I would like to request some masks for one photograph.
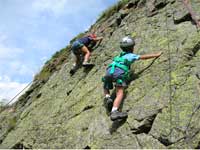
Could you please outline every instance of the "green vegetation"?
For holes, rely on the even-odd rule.
[[[70,41],[70,44],[72,44],[75,40],[80,38],[84,36],[85,36],[86,32],[81,32],[83,33],[80,33]]]
[[[103,12],[97,20],[98,23],[100,20],[105,19],[106,20],[107,19],[115,13],[117,12],[131,0],[122,0],[120,1],[116,4],[111,7]]]
[[[4,105],[4,104],[1,100],[0,102],[0,107],[3,107]]]
[[[5,102],[1,101],[0,102],[0,112],[8,107],[9,106],[6,106]]]
[[[69,56],[70,46],[66,46],[68,47],[61,49],[61,50],[56,52],[52,57],[51,59],[46,62],[43,68],[40,73],[35,76],[35,80],[46,81],[47,81],[52,74],[53,73],[61,68],[62,64],[66,62],[67,58],[68,54]]]
[[[9,132],[15,128],[17,122],[17,118],[15,116],[8,119],[8,132]]]

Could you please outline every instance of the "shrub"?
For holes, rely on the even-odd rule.
[[[115,4],[103,12],[97,20],[97,22],[98,22],[103,19],[107,20],[105,19],[107,19],[115,13],[117,12],[131,0],[122,0],[120,1],[116,4]]]

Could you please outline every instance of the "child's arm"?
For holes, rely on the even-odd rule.
[[[140,59],[144,60],[147,59],[159,57],[162,53],[163,52],[160,52],[151,54],[140,55]]]
[[[104,38],[102,37],[96,37],[98,38],[93,38],[93,41],[97,42],[98,41],[102,40]]]

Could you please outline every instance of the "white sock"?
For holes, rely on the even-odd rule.
[[[87,61],[83,61],[83,64],[87,64],[89,62]]]
[[[110,112],[113,112],[119,109],[116,107],[112,107],[112,111]]]
[[[105,97],[108,98],[111,96],[108,94],[106,94]]]

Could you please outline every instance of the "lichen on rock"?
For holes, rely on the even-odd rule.
[[[73,63],[70,52],[70,45],[55,54],[45,65],[42,70],[35,78],[34,82],[30,88],[13,106],[15,109],[15,113],[10,113],[6,110],[0,113],[0,148],[49,148],[47,149],[74,148],[81,149],[86,148],[90,149],[99,148],[137,149],[148,148],[154,149],[177,148],[188,148],[192,149],[200,147],[200,126],[199,122],[200,108],[200,78],[199,63],[200,53],[200,35],[197,31],[195,26],[188,17],[187,11],[180,1],[170,0],[131,0],[122,2],[102,16],[87,32],[80,34],[84,35],[91,31],[96,31],[98,35],[102,35],[104,38],[100,45],[95,48],[92,53],[91,60],[95,65],[91,70],[87,71],[82,67],[71,77],[69,71]],[[142,54],[163,51],[163,55],[155,60],[137,61],[132,66],[132,78],[128,88],[127,87],[122,110],[128,112],[128,117],[126,121],[122,122],[111,122],[103,105],[103,94],[101,78],[104,75],[106,67],[112,60],[112,58],[120,53],[119,42],[121,38],[127,34],[133,35],[136,40],[136,46],[135,53]],[[199,0],[193,0],[192,6],[196,13],[200,15],[200,4]]]

